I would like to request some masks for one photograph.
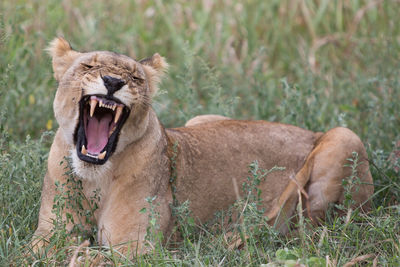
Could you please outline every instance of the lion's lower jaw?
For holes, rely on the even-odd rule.
[[[72,162],[72,169],[73,173],[81,179],[90,182],[99,182],[105,178],[110,176],[112,172],[112,163],[109,159],[104,165],[97,165],[85,162],[80,159],[77,154],[75,149],[70,150],[70,155]]]

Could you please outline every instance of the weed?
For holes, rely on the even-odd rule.
[[[100,200],[99,190],[95,190],[88,199],[83,191],[82,181],[76,178],[73,174],[70,160],[66,158],[59,164],[64,166],[65,171],[64,175],[65,179],[65,183],[61,183],[57,180],[55,184],[57,193],[54,198],[54,202],[52,212],[56,216],[53,220],[53,225],[54,225],[52,238],[57,235],[53,233],[64,236],[64,238],[54,238],[62,240],[67,238],[72,233],[79,234],[84,239],[93,239],[97,232],[97,229],[95,217],[95,212],[98,208],[98,204]],[[73,228],[67,231],[67,224],[72,224]]]
[[[163,234],[160,230],[160,225],[158,224],[159,218],[160,220],[160,215],[157,209],[159,205],[155,201],[157,197],[153,196],[154,197],[146,197],[146,201],[149,205],[149,211],[145,208],[141,209],[141,213],[148,212],[149,225],[147,226],[145,239],[147,242],[145,243],[149,246],[149,250],[156,250],[156,246],[162,246],[163,238],[164,240]]]

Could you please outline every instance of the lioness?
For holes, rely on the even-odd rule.
[[[356,171],[361,182],[354,187],[352,193],[355,207],[370,208],[369,199],[374,190],[365,148],[357,135],[345,128],[335,128],[325,133],[316,133],[290,125],[260,121],[240,121],[214,115],[198,117],[189,121],[184,128],[164,129],[151,106],[151,99],[167,66],[165,60],[158,54],[140,61],[113,52],[101,51],[82,53],[72,50],[68,42],[61,38],[56,38],[49,46],[55,78],[59,83],[53,106],[56,118],[59,125],[48,159],[48,168],[44,181],[38,227],[34,235],[48,238],[53,226],[51,222],[55,216],[52,212],[53,200],[56,193],[55,183],[63,184],[66,180],[64,166],[59,164],[66,157],[71,158],[74,175],[82,181],[84,194],[89,199],[96,189],[100,189],[100,198],[95,216],[98,229],[98,240],[104,245],[129,244],[142,251],[146,230],[149,225],[149,215],[138,211],[147,206],[146,197],[155,196],[156,208],[160,215],[160,230],[167,234],[173,224],[170,206],[174,197],[180,204],[189,199],[191,213],[200,223],[209,220],[217,210],[228,208],[237,198],[234,187],[243,183],[248,175],[248,165],[256,159],[264,170],[280,165],[284,170],[271,173],[259,186],[264,207],[269,220],[282,232],[287,232],[286,221],[293,215],[298,198],[298,191],[303,190],[307,196],[307,214],[315,221],[323,219],[329,203],[341,203],[345,195],[341,180],[351,175],[351,168],[345,166],[355,151],[361,158]],[[173,168],[175,179],[170,183]],[[65,210],[76,217],[73,210]]]

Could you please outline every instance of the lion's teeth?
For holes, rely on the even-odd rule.
[[[102,107],[110,109],[114,111],[119,107],[118,104],[114,103],[106,103],[101,99],[97,99],[96,97],[92,96],[90,100],[90,107],[91,105],[90,116],[92,117],[94,113],[95,109],[98,103],[99,107]]]
[[[97,99],[91,99],[90,102],[90,117],[93,117],[94,112],[97,105],[98,101]]]
[[[118,106],[116,112],[114,120],[114,123],[117,123],[122,113],[123,106],[122,108],[122,106]]]
[[[83,155],[87,155],[87,151],[84,145],[82,145],[81,152]]]
[[[104,151],[104,152],[98,155],[98,159],[103,160],[104,159],[106,155],[106,151]]]
[[[112,134],[116,129],[115,125],[112,129],[112,130],[109,131],[109,138]]]

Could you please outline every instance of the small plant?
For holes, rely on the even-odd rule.
[[[65,164],[65,172],[63,176],[67,178],[63,184],[58,180],[55,184],[57,193],[54,198],[54,202],[52,211],[55,216],[53,220],[53,226],[52,235],[50,239],[50,243],[61,242],[61,244],[57,244],[56,247],[63,247],[68,240],[71,233],[79,237],[78,239],[88,239],[95,240],[94,236],[96,235],[97,231],[96,221],[94,216],[95,212],[98,208],[98,203],[100,200],[100,195],[98,190],[95,190],[88,200],[83,192],[82,181],[78,179],[74,176],[71,167],[71,163],[67,157],[64,161],[59,164],[61,165]],[[72,229],[67,229],[67,225],[71,224],[73,225]]]
[[[346,223],[350,222],[353,211],[353,206],[355,202],[353,199],[353,194],[359,190],[359,186],[361,182],[360,178],[358,177],[358,173],[357,169],[360,164],[359,157],[357,152],[352,152],[352,157],[347,159],[350,162],[343,167],[351,168],[351,172],[350,176],[343,179],[342,182],[344,198],[343,203],[336,205],[336,208],[345,212],[347,212],[346,219]]]
[[[346,167],[350,167],[351,169],[351,175],[342,181],[342,185],[344,189],[344,206],[349,209],[354,203],[354,199],[353,201],[352,196],[353,193],[358,191],[360,187],[357,187],[361,184],[361,180],[358,176],[357,167],[363,162],[359,163],[359,157],[357,152],[352,152],[352,157],[347,159],[347,160],[351,163],[344,166]]]
[[[304,258],[300,249],[293,248],[289,249],[285,247],[285,248],[277,250],[275,254],[275,258],[273,262],[268,264],[262,264],[261,267],[275,267],[282,266],[287,267],[306,266],[319,267],[323,267],[327,266],[326,261],[324,258],[312,256],[305,259]]]
[[[269,226],[268,219],[265,215],[265,210],[261,206],[262,199],[261,196],[261,191],[258,186],[267,179],[269,174],[276,171],[281,171],[286,168],[275,166],[268,170],[260,169],[257,161],[253,161],[249,166],[249,176],[247,177],[247,181],[242,184],[243,198],[238,199],[234,205],[234,209],[238,214],[238,219],[237,230],[246,249],[250,255],[259,253],[259,243],[262,242],[265,244],[272,244],[280,240],[276,231]]]
[[[144,244],[149,247],[149,250],[158,251],[162,249],[162,245],[164,238],[162,231],[160,231],[160,226],[158,222],[160,218],[160,214],[157,210],[159,205],[160,204],[156,203],[157,196],[154,196],[150,197],[146,197],[146,199],[145,199],[149,206],[149,208],[142,208],[139,213],[144,213],[148,212],[149,221],[149,225],[147,226],[145,240],[148,241]]]
[[[197,226],[194,219],[191,215],[190,208],[189,210],[190,203],[188,200],[183,203],[179,205],[172,208],[172,215],[176,220],[176,226],[177,230],[182,237],[185,243],[189,240],[193,240],[194,237],[196,232]]]
[[[245,225],[249,226],[253,225],[262,224],[266,224],[266,220],[269,219],[264,216],[265,210],[262,208],[261,189],[258,187],[262,181],[264,181],[270,173],[277,171],[281,171],[286,168],[275,166],[271,169],[267,170],[260,169],[258,165],[258,161],[253,161],[249,166],[249,176],[247,177],[247,181],[242,184],[242,189],[244,193],[244,198],[240,200],[235,204],[239,207],[242,206],[241,216],[243,218]]]

